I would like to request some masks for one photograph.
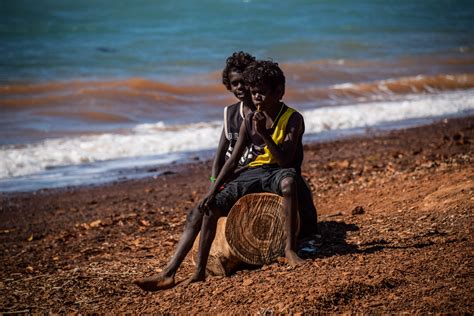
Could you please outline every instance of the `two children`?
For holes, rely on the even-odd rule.
[[[239,135],[240,126],[247,114],[256,110],[248,86],[245,82],[243,76],[243,72],[251,63],[255,61],[255,57],[243,51],[235,52],[227,58],[225,67],[222,73],[222,82],[227,89],[235,95],[240,102],[224,107],[224,125],[212,167],[211,176],[211,182],[215,181],[224,163],[231,155]],[[313,201],[311,190],[305,181],[299,176],[298,191],[300,226],[298,240],[311,239],[318,235],[317,226],[317,213]],[[238,163],[237,173],[245,169],[250,162],[256,157],[262,148],[254,144],[246,148]]]
[[[235,202],[245,194],[259,192],[272,192],[283,196],[283,206],[285,214],[285,227],[287,238],[285,249],[285,255],[290,265],[296,265],[301,261],[296,252],[296,235],[298,203],[298,189],[302,187],[302,182],[300,170],[303,157],[302,136],[304,132],[304,120],[300,114],[280,101],[284,94],[285,80],[283,73],[276,63],[269,61],[257,61],[248,66],[243,73],[244,80],[251,93],[253,103],[257,110],[248,114],[240,127],[238,139],[230,157],[225,163],[217,178],[200,204],[189,212],[184,231],[173,256],[165,268],[160,273],[147,278],[134,281],[138,286],[147,291],[154,291],[175,286],[175,273],[191,248],[198,233],[201,232],[196,271],[187,282],[201,281],[205,279],[205,271],[211,245],[215,236],[218,217],[226,215]],[[247,169],[236,175],[234,173],[245,150],[250,147],[257,148],[257,157],[249,164]]]

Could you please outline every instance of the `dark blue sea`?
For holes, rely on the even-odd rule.
[[[307,125],[305,141],[363,134],[366,129],[389,129],[430,123],[435,120],[474,114],[474,2],[439,0],[411,1],[302,1],[229,0],[201,1],[104,1],[8,1],[0,0],[0,191],[18,191],[94,183],[147,175],[150,167],[183,161],[196,156],[211,157],[221,133],[223,106],[236,102],[221,83],[221,73],[226,58],[235,51],[245,50],[260,59],[272,59],[280,64],[285,72],[287,83],[285,102],[303,113]]]

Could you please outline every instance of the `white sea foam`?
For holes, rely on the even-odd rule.
[[[453,115],[458,115],[472,111],[474,111],[474,90],[466,90],[464,91],[449,92],[431,95],[427,94],[423,95],[410,95],[399,101],[375,102],[362,104],[320,108],[304,112],[306,128],[306,133],[311,133],[313,134],[333,130],[341,130],[370,127],[396,122],[415,119],[426,118],[436,118]]]
[[[218,122],[168,126],[161,122],[155,124],[145,124],[137,126],[127,134],[107,134],[69,138],[50,139],[45,141],[16,148],[15,146],[6,146],[0,149],[0,178],[16,177],[36,173],[59,166],[86,164],[101,161],[126,158],[152,156],[209,149],[217,146],[222,123]]]
[[[343,89],[354,88],[357,86],[353,83],[343,83],[341,84],[336,84],[331,86],[331,88],[336,89]]]
[[[222,126],[220,121],[183,125],[168,125],[161,122],[154,124],[142,124],[127,132],[120,134],[107,134],[69,138],[50,139],[38,143],[21,146],[4,146],[0,148],[0,178],[2,183],[9,178],[22,176],[26,180],[30,174],[32,178],[38,178],[38,175],[52,176],[56,168],[60,169],[66,166],[94,166],[91,170],[96,173],[106,172],[110,166],[124,168],[128,167],[132,168],[171,162],[166,157],[176,158],[181,154],[216,149]],[[437,118],[474,114],[474,89],[443,93],[405,96],[403,100],[378,102],[319,108],[302,112],[306,122],[306,134],[316,136],[333,131],[346,131],[386,125],[409,120],[427,118]],[[0,185],[1,192],[8,185]],[[110,165],[109,161],[121,161]]]

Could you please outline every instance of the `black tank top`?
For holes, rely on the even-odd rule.
[[[244,119],[243,106],[243,102],[239,102],[228,106],[224,108],[224,130],[225,136],[229,142],[229,145],[227,149],[226,154],[225,160],[227,160],[231,155],[234,149],[236,142],[238,138],[241,125]],[[251,157],[249,157],[249,151],[247,147],[239,161],[239,167],[245,166],[251,161]]]

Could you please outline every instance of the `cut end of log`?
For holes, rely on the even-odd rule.
[[[236,256],[240,258],[243,262],[255,265],[261,265],[270,263],[280,256],[284,254],[286,235],[284,229],[283,199],[279,195],[268,193],[256,193],[247,195],[239,199],[228,214],[225,232],[226,239]]]

